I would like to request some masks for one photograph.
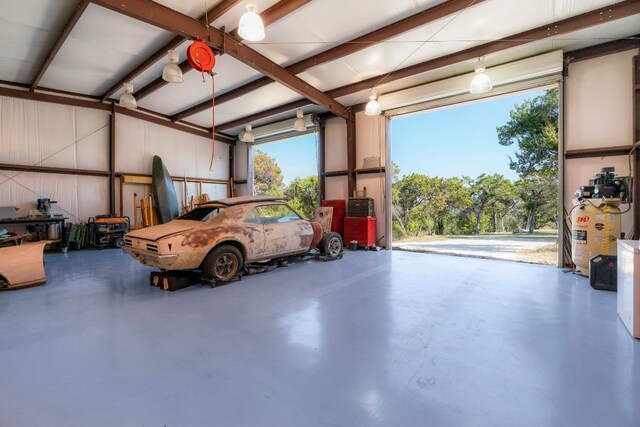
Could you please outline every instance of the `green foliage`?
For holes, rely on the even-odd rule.
[[[313,176],[302,178],[297,178],[292,181],[289,186],[284,187],[282,172],[275,159],[259,149],[254,151],[253,159],[254,177],[254,194],[259,195],[284,196],[290,199],[289,204],[304,217],[311,218],[314,210],[319,204],[319,191],[318,176]]]
[[[556,205],[558,193],[558,182],[557,177],[542,173],[528,176],[517,181],[515,185],[519,196],[523,202],[523,208],[525,228],[532,234],[535,229],[549,225],[557,226],[557,211]]]
[[[284,191],[284,195],[290,199],[289,202],[290,206],[300,213],[304,218],[311,218],[315,209],[319,204],[319,185],[317,176],[311,176],[304,178],[295,178]]]
[[[510,119],[506,125],[497,127],[499,143],[506,146],[517,143],[519,149],[515,156],[515,160],[510,158],[510,168],[518,172],[519,176],[525,176],[538,173],[556,174],[557,168],[558,130],[558,90],[554,88],[546,91],[544,95],[526,100],[520,105],[516,105],[510,113]]]
[[[264,152],[256,148],[253,155],[254,183],[254,195],[260,195],[283,196],[283,178],[281,169],[273,157],[271,157]]]
[[[544,95],[526,101],[512,110],[507,124],[497,128],[499,143],[506,146],[517,143],[518,149],[514,159],[510,159],[510,167],[518,172],[520,179],[514,183],[499,174],[483,174],[474,179],[468,177],[460,178],[442,178],[416,174],[398,178],[400,170],[396,164],[392,162],[393,232],[395,239],[424,234],[463,234],[487,232],[505,232],[524,226],[531,232],[537,228],[547,225],[555,226],[557,221],[557,197],[558,89],[546,90]]]
[[[516,206],[515,189],[514,185],[502,175],[498,174],[489,175],[483,174],[474,180],[465,177],[473,202],[471,209],[475,215],[475,225],[474,232],[479,233],[483,231],[489,231],[494,232],[498,231],[498,225],[502,225],[502,219]],[[484,225],[482,221],[484,216],[488,216],[488,224]]]

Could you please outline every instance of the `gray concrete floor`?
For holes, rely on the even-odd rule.
[[[0,294],[0,426],[541,426],[640,426],[640,341],[632,339],[616,315],[616,294],[590,289],[586,279],[551,267],[407,252],[348,252],[343,260],[329,263],[309,262],[255,276],[219,288],[193,287],[172,294],[148,286],[150,270],[116,250],[46,255],[47,286]]]

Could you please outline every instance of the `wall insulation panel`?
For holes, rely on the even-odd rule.
[[[0,97],[0,163],[67,168],[87,169],[104,171],[108,170],[109,112],[7,97]]]
[[[345,120],[341,118],[332,118],[325,121],[325,170],[328,172],[338,171],[347,169],[347,133]]]
[[[635,49],[570,64],[565,82],[565,150],[631,145],[633,141],[633,125],[632,58],[639,50]]]
[[[0,206],[14,206],[19,208],[18,216],[27,216],[31,210],[36,210],[36,199],[42,197],[57,201],[51,213],[67,216],[70,222],[77,222],[86,221],[88,217],[110,212],[108,198],[103,196],[108,193],[108,178],[104,177],[65,175],[55,175],[40,173],[5,171],[0,171]]]
[[[383,115],[377,116],[366,116],[363,111],[356,114],[356,169],[360,169],[364,167],[364,159],[369,158],[379,158],[379,163],[383,168],[386,163],[387,125],[388,121]],[[376,218],[376,240],[379,245],[386,246],[386,237],[385,235],[387,215],[386,208],[386,179],[384,173],[376,173],[374,174],[357,174],[356,189],[361,190],[366,186],[367,196],[373,198]]]
[[[15,165],[40,166],[108,172],[109,164],[110,112],[6,97],[0,97],[0,162]],[[212,143],[210,139],[175,130],[126,116],[116,115],[116,172],[150,174],[153,154],[160,154],[172,175],[211,179],[227,180],[229,172],[229,150],[227,144],[216,142],[213,172],[209,170]],[[69,217],[71,222],[85,221],[92,216],[109,213],[109,180],[105,177],[98,177],[10,171],[0,171],[0,206],[15,206],[20,208],[18,216],[27,216],[30,210],[35,209],[36,199],[43,196],[59,202],[53,211]],[[227,184],[188,183],[188,195],[200,195],[200,188],[212,198],[227,197]],[[133,192],[138,193],[138,198],[149,193],[151,186],[126,184],[123,196],[124,214],[133,216]],[[184,183],[175,183],[179,203],[183,206],[185,190]],[[116,185],[116,212],[120,211],[120,186]]]
[[[639,51],[635,49],[569,64],[568,75],[565,79],[565,117],[564,138],[566,151],[621,146],[632,146],[633,139],[632,57]],[[565,160],[565,168],[564,205],[567,212],[573,207],[573,195],[579,186],[588,185],[590,180],[603,167],[614,166],[618,174],[622,176],[629,175],[628,156],[606,156],[600,157],[580,158]],[[630,236],[633,220],[631,211],[622,215],[622,231]],[[620,207],[624,212],[630,205],[624,205]]]

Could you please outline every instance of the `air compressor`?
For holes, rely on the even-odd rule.
[[[579,272],[585,276],[590,276],[590,266],[592,258],[599,256],[615,258],[617,247],[617,239],[621,237],[621,215],[620,204],[630,203],[630,177],[617,177],[614,167],[605,167],[590,181],[590,185],[578,187],[573,201],[574,206],[571,212],[572,260]],[[610,267],[615,266],[615,262]]]

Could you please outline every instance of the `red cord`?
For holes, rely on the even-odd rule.
[[[211,130],[212,136],[212,153],[210,165],[209,169],[212,173],[213,171],[215,148],[215,95],[214,74],[215,73],[211,72],[212,82],[212,132]]]

